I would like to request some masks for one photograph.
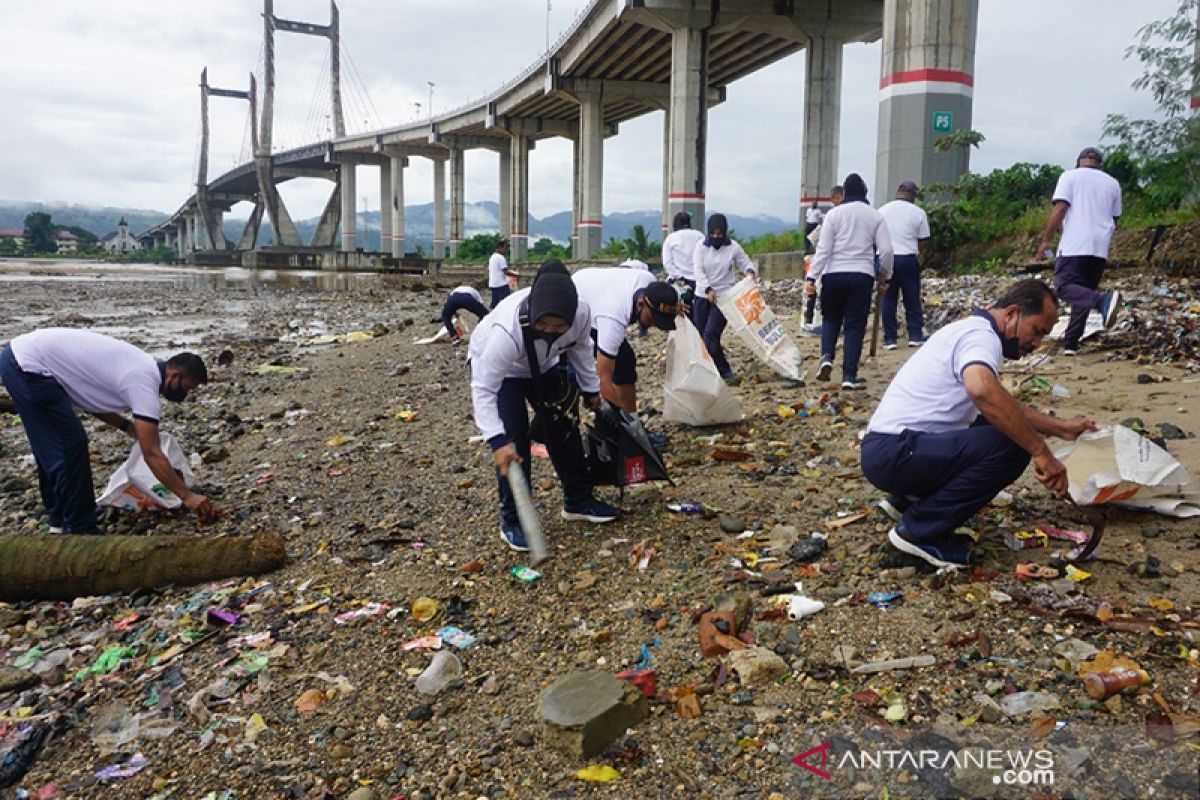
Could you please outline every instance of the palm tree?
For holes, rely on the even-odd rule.
[[[626,248],[631,257],[643,260],[653,255],[659,243],[650,241],[648,234],[643,225],[637,224],[631,228],[631,238],[625,240]]]

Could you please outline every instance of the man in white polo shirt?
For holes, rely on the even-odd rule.
[[[926,212],[914,203],[919,188],[914,182],[905,180],[899,185],[895,199],[878,209],[887,224],[893,247],[893,275],[881,304],[881,312],[884,335],[884,349],[896,349],[898,337],[897,312],[898,302],[902,293],[909,347],[918,347],[924,343],[923,314],[920,293],[920,267],[918,255],[930,238],[930,229]]]
[[[467,285],[461,285],[452,290],[443,307],[442,314],[442,322],[449,334],[450,342],[457,347],[461,340],[453,320],[459,310],[464,310],[474,314],[481,320],[488,312],[479,293],[474,287]]]
[[[1098,288],[1106,266],[1108,250],[1116,222],[1122,213],[1120,184],[1101,170],[1103,156],[1096,147],[1087,147],[1078,156],[1075,169],[1064,172],[1059,178],[1053,196],[1054,208],[1046,225],[1037,253],[1038,261],[1046,260],[1052,238],[1061,226],[1062,232],[1054,268],[1054,287],[1060,298],[1071,305],[1071,317],[1062,339],[1063,354],[1076,355],[1090,310],[1097,309],[1101,312],[1104,328],[1111,328],[1120,308],[1121,296],[1119,291],[1099,292]]]
[[[138,440],[145,462],[155,476],[203,520],[216,513],[209,499],[188,489],[160,448],[158,427],[161,414],[160,395],[175,402],[182,401],[190,390],[207,381],[207,371],[199,355],[181,352],[163,364],[131,344],[89,331],[63,328],[46,328],[15,337],[0,353],[0,375],[26,430],[38,468],[39,485],[52,532],[99,534],[86,431],[75,414],[74,405]],[[131,410],[132,420],[120,414]]]
[[[506,258],[508,250],[508,241],[502,238],[495,246],[495,252],[490,256],[488,264],[488,285],[491,295],[491,308],[493,309],[505,298],[512,292],[508,279],[518,277],[518,272],[509,268]]]
[[[1083,416],[1065,420],[1038,412],[1014,399],[998,380],[1001,358],[1016,359],[1035,350],[1057,321],[1057,302],[1049,286],[1029,278],[1014,285],[988,309],[976,309],[971,316],[940,329],[897,373],[872,417],[860,451],[863,473],[878,488],[891,494],[879,507],[898,524],[887,535],[893,547],[942,568],[969,564],[970,549],[952,532],[1022,474],[1032,457],[1037,479],[1058,497],[1065,496],[1068,486],[1066,470],[1046,445],[1045,435],[1074,441],[1082,432],[1096,429],[1096,422]]]
[[[684,311],[690,315],[696,286],[696,279],[693,258],[697,245],[705,239],[704,234],[692,228],[690,214],[684,210],[675,214],[673,220],[673,232],[663,239],[661,251],[662,264],[670,282],[677,286],[682,301],[687,307]]]
[[[637,414],[637,384],[636,357],[627,340],[627,327],[635,323],[645,328],[654,327],[666,331],[675,330],[675,318],[679,311],[677,291],[669,284],[656,281],[649,272],[606,268],[585,268],[574,273],[572,277],[580,298],[592,311],[592,337],[595,342],[596,367],[602,398],[631,414]]]

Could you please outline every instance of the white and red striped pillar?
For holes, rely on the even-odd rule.
[[[810,37],[806,46],[806,76],[803,154],[801,169],[801,192],[799,216],[799,228],[804,229],[806,211],[814,200],[823,208],[827,209],[832,205],[830,190],[839,182],[837,173],[840,130],[840,111],[843,42],[839,39],[821,35]]]
[[[682,26],[672,31],[672,42],[669,110],[667,116],[668,133],[667,138],[668,151],[665,155],[669,162],[667,201],[669,217],[682,210],[690,213],[693,228],[703,231],[705,224],[706,148],[707,140],[708,30]]]
[[[969,169],[969,147],[955,147],[940,153],[934,151],[934,142],[945,135],[971,128],[972,118],[975,50],[978,16],[978,0],[884,0],[879,123],[874,203],[889,201],[901,181],[913,180],[920,186],[954,182]]]

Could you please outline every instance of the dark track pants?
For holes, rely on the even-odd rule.
[[[920,294],[920,266],[916,255],[896,255],[894,259],[893,276],[887,292],[882,299],[881,311],[884,342],[897,342],[898,332],[897,313],[900,296],[903,295],[908,342],[923,341],[923,313]]]
[[[896,495],[919,497],[904,513],[903,522],[912,542],[935,541],[951,534],[1023,473],[1031,458],[1025,451],[980,416],[981,421],[968,428],[944,433],[924,433],[908,430],[900,434],[867,433],[861,448],[861,462],[864,474],[880,490]]]
[[[1059,298],[1071,306],[1070,320],[1062,339],[1063,347],[1067,349],[1077,349],[1086,326],[1087,318],[1092,310],[1099,307],[1102,295],[1098,290],[1107,261],[1101,258],[1092,256],[1058,256],[1054,270],[1054,289]]]
[[[511,289],[507,284],[501,287],[494,287],[490,288],[491,296],[491,308],[494,309],[500,302],[511,294]]]
[[[559,441],[545,443],[550,459],[563,487],[564,505],[572,508],[592,500],[593,487],[588,475],[582,440],[577,426],[568,424],[557,430],[559,435],[547,437]],[[525,404],[533,402],[532,379],[505,378],[497,397],[498,410],[507,435],[522,459],[526,479],[531,485],[532,467],[530,456],[529,418]],[[505,523],[518,523],[518,518],[515,503],[508,480],[496,471],[502,518]]]
[[[36,461],[41,495],[51,526],[60,527],[69,532],[91,532],[97,529],[95,498],[89,456],[87,435],[64,389],[54,378],[21,371],[10,348],[6,346],[0,353],[0,376],[19,414]]]
[[[454,327],[453,320],[454,314],[460,310],[465,310],[475,315],[480,319],[487,315],[488,309],[471,295],[464,293],[452,293],[444,304],[442,312],[442,321],[452,340],[459,337]]]
[[[732,371],[721,345],[721,337],[727,324],[727,320],[717,305],[702,297],[696,296],[693,307],[693,321],[700,334],[707,350],[722,377],[728,377],[732,375]]]
[[[870,275],[854,272],[825,273],[821,279],[820,298],[823,318],[822,323],[822,360],[833,361],[836,354],[836,345],[839,333],[843,333],[844,351],[842,365],[843,381],[857,378],[863,343],[870,311],[874,280]]]

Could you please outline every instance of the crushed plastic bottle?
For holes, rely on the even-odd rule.
[[[416,689],[423,694],[430,696],[435,696],[445,689],[448,685],[463,675],[463,667],[461,661],[451,652],[443,650],[435,654],[430,664],[422,674],[416,679]]]

